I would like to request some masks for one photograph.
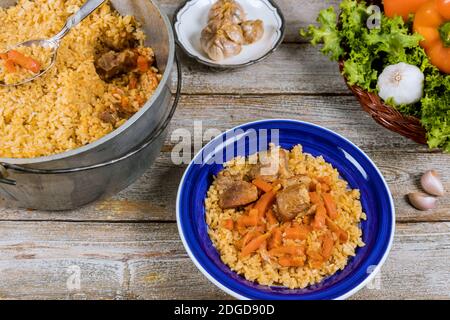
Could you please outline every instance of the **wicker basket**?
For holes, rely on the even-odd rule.
[[[352,86],[348,84],[347,79],[344,78],[348,86],[360,103],[363,109],[370,114],[375,121],[391,131],[398,133],[420,144],[427,144],[426,131],[421,124],[418,118],[410,116],[405,116],[395,109],[385,104],[377,94],[368,92],[358,86]],[[340,71],[342,72],[344,64],[344,60],[339,62]],[[376,4],[381,6],[381,1],[366,1],[368,2]]]

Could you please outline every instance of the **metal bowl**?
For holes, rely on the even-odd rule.
[[[175,59],[175,45],[171,25],[168,19],[152,0],[110,0],[112,5],[121,15],[133,15],[140,23],[147,37],[146,44],[154,49],[158,67],[163,75],[157,90],[141,109],[119,128],[91,144],[56,155],[28,159],[0,158],[0,196],[6,198],[7,203],[14,206],[46,210],[61,210],[72,209],[117,192],[134,182],[153,162],[159,154],[166,134],[168,124],[175,110],[181,88],[181,73],[178,72],[178,85],[177,96],[171,108],[172,95],[169,86],[171,73]],[[0,0],[0,7],[7,7],[15,4],[15,1]]]

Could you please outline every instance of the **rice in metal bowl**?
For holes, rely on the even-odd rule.
[[[279,219],[270,226],[268,214],[262,217],[262,228],[259,234],[267,239],[249,253],[243,255],[244,246],[254,240],[245,240],[245,236],[261,228],[261,224],[253,226],[244,222],[243,227],[239,228],[239,223],[251,216],[251,211],[257,204],[223,209],[225,188],[220,187],[221,179],[232,177],[252,181],[252,173],[261,154],[252,155],[246,159],[238,157],[225,164],[224,168],[218,175],[208,190],[205,204],[208,233],[223,262],[233,270],[247,279],[263,285],[278,285],[290,288],[303,288],[316,283],[344,268],[347,264],[349,257],[354,256],[356,248],[364,246],[359,222],[367,217],[362,210],[359,191],[350,189],[347,182],[339,176],[339,172],[321,157],[316,157],[302,152],[302,147],[298,144],[290,151],[285,151],[288,166],[292,176],[304,177],[314,183],[314,193],[320,197],[327,193],[332,197],[336,206],[336,218],[326,217],[327,223],[324,227],[312,227],[318,210],[299,215],[287,223]],[[295,259],[281,261],[281,256],[272,255],[270,246],[274,236],[274,230],[282,228],[282,239],[278,247],[298,247],[302,250],[296,263],[292,263]],[[295,227],[307,231],[302,238],[288,237],[288,228]],[[323,257],[324,238],[328,234],[333,244],[327,256]],[[273,188],[277,185],[280,179],[270,183]],[[236,196],[224,199],[236,201]],[[327,181],[327,190],[321,181]],[[279,148],[272,147],[271,152]]]
[[[80,147],[95,141],[117,128],[142,107],[158,86],[161,76],[156,68],[152,66],[154,59],[153,49],[144,47],[144,34],[139,28],[138,22],[131,16],[120,16],[107,2],[98,9],[65,37],[61,44],[55,66],[45,75],[28,84],[17,87],[0,87],[0,157],[19,158],[31,158],[56,154]],[[84,0],[19,0],[16,6],[8,8],[0,8],[0,52],[5,52],[12,46],[25,40],[50,38],[60,31],[68,17],[78,10]],[[117,50],[127,45],[128,40],[136,42],[130,50],[149,61],[149,69],[124,73],[107,80],[99,76],[96,66],[97,57],[112,48]],[[36,58],[45,62],[48,57],[40,57],[38,52]],[[0,59],[0,74],[5,72]]]

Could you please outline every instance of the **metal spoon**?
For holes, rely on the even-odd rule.
[[[0,86],[8,87],[13,86],[18,86],[32,81],[49,71],[51,67],[55,64],[58,49],[62,40],[67,34],[70,30],[76,26],[87,17],[101,5],[107,0],[87,0],[84,4],[76,13],[69,17],[61,31],[53,37],[48,39],[43,39],[31,40],[20,43],[11,48],[10,50],[20,47],[25,47],[38,46],[46,48],[50,48],[52,56],[51,63],[47,67],[31,77],[19,82],[11,84],[6,84],[2,81],[0,81]]]

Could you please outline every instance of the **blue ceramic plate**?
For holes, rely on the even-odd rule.
[[[219,136],[204,147],[187,168],[180,184],[177,200],[177,219],[180,236],[189,255],[200,271],[217,286],[234,297],[242,299],[344,299],[358,291],[374,277],[387,257],[392,244],[395,226],[395,212],[392,197],[384,178],[369,157],[348,140],[329,130],[313,124],[291,120],[264,120],[241,125]],[[213,176],[222,170],[223,166],[207,160],[219,158],[226,162],[237,156],[248,156],[256,151],[250,150],[248,141],[257,141],[265,133],[259,129],[267,129],[269,138],[271,129],[279,129],[279,146],[289,150],[298,143],[302,145],[304,151],[315,156],[321,155],[338,170],[342,178],[348,181],[351,188],[360,190],[363,209],[368,219],[361,224],[365,246],[357,249],[355,257],[350,258],[346,267],[318,284],[302,289],[289,289],[284,287],[264,286],[248,281],[234,272],[222,262],[207,233],[204,203],[207,191],[213,180]],[[257,147],[257,151],[267,150],[267,143],[261,143]],[[237,148],[238,144],[246,148]],[[250,135],[246,133],[254,129]]]

